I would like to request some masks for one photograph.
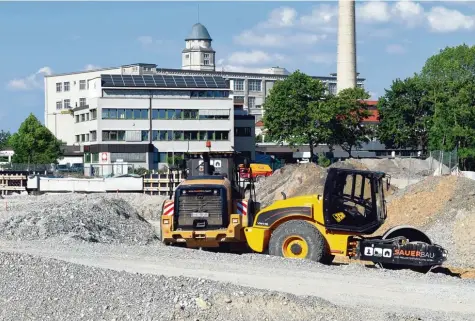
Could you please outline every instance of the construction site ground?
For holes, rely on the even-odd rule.
[[[407,270],[399,271],[384,270],[363,262],[337,261],[330,266],[304,260],[293,260],[259,254],[233,254],[162,246],[158,240],[156,224],[164,197],[135,194],[80,195],[72,194],[7,197],[1,200],[0,221],[0,320],[291,320],[475,320],[475,282],[473,278],[475,266],[475,220],[474,209],[475,181],[455,176],[428,177],[424,170],[413,174],[410,186],[398,189],[394,185],[388,192],[388,220],[381,232],[396,224],[408,224],[420,227],[436,242],[449,250],[449,259],[444,267],[425,275]],[[312,164],[287,166],[257,184],[257,197],[266,205],[281,197],[282,190],[288,197],[322,191],[326,170]],[[406,179],[403,161],[381,160],[362,160],[331,165],[391,171],[394,178]],[[389,169],[383,169],[385,161]]]

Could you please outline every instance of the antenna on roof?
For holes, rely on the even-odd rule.
[[[199,2],[198,4],[198,9],[197,13],[198,17],[198,24],[200,22],[199,9]]]

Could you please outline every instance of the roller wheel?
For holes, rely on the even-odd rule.
[[[304,259],[308,259],[316,262],[325,263],[331,262],[332,258],[328,253],[325,239],[318,229],[308,222],[300,220],[293,220],[284,223],[274,230],[269,241],[269,254],[275,256],[279,256],[287,258]]]

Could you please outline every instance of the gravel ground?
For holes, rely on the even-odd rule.
[[[95,194],[70,194],[63,195],[24,196],[6,199],[6,205],[0,211],[0,239],[20,240],[44,239],[56,236],[61,236],[67,238],[76,238],[92,242],[138,244],[145,244],[157,241],[153,228],[139,214],[135,207],[123,199],[115,195]]]
[[[5,306],[0,314],[2,320],[185,320],[347,320],[393,320],[396,316],[400,320],[415,320],[410,317],[392,314],[376,313],[363,309],[357,312],[346,308],[337,307],[327,301],[314,297],[299,297],[288,294],[259,290],[201,279],[194,279],[183,277],[169,277],[130,273],[107,270],[25,255],[0,253],[0,275],[8,276],[8,280],[0,289],[0,296],[5,298],[1,304]]]
[[[0,288],[1,304],[8,305],[9,309],[1,309],[0,315],[2,320],[211,320],[405,320],[473,320],[475,316],[475,282],[436,274],[424,275],[408,271],[388,271],[368,268],[358,265],[328,267],[314,262],[284,259],[262,255],[236,255],[166,247],[154,245],[134,246],[88,243],[69,240],[70,244],[58,243],[51,239],[46,241],[0,242],[0,275],[8,277]]]

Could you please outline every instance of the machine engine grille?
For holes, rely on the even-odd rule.
[[[218,190],[210,190],[197,192],[191,191],[182,191],[178,199],[178,227],[186,228],[187,227],[201,228],[222,226],[226,225],[223,209],[222,198]]]

